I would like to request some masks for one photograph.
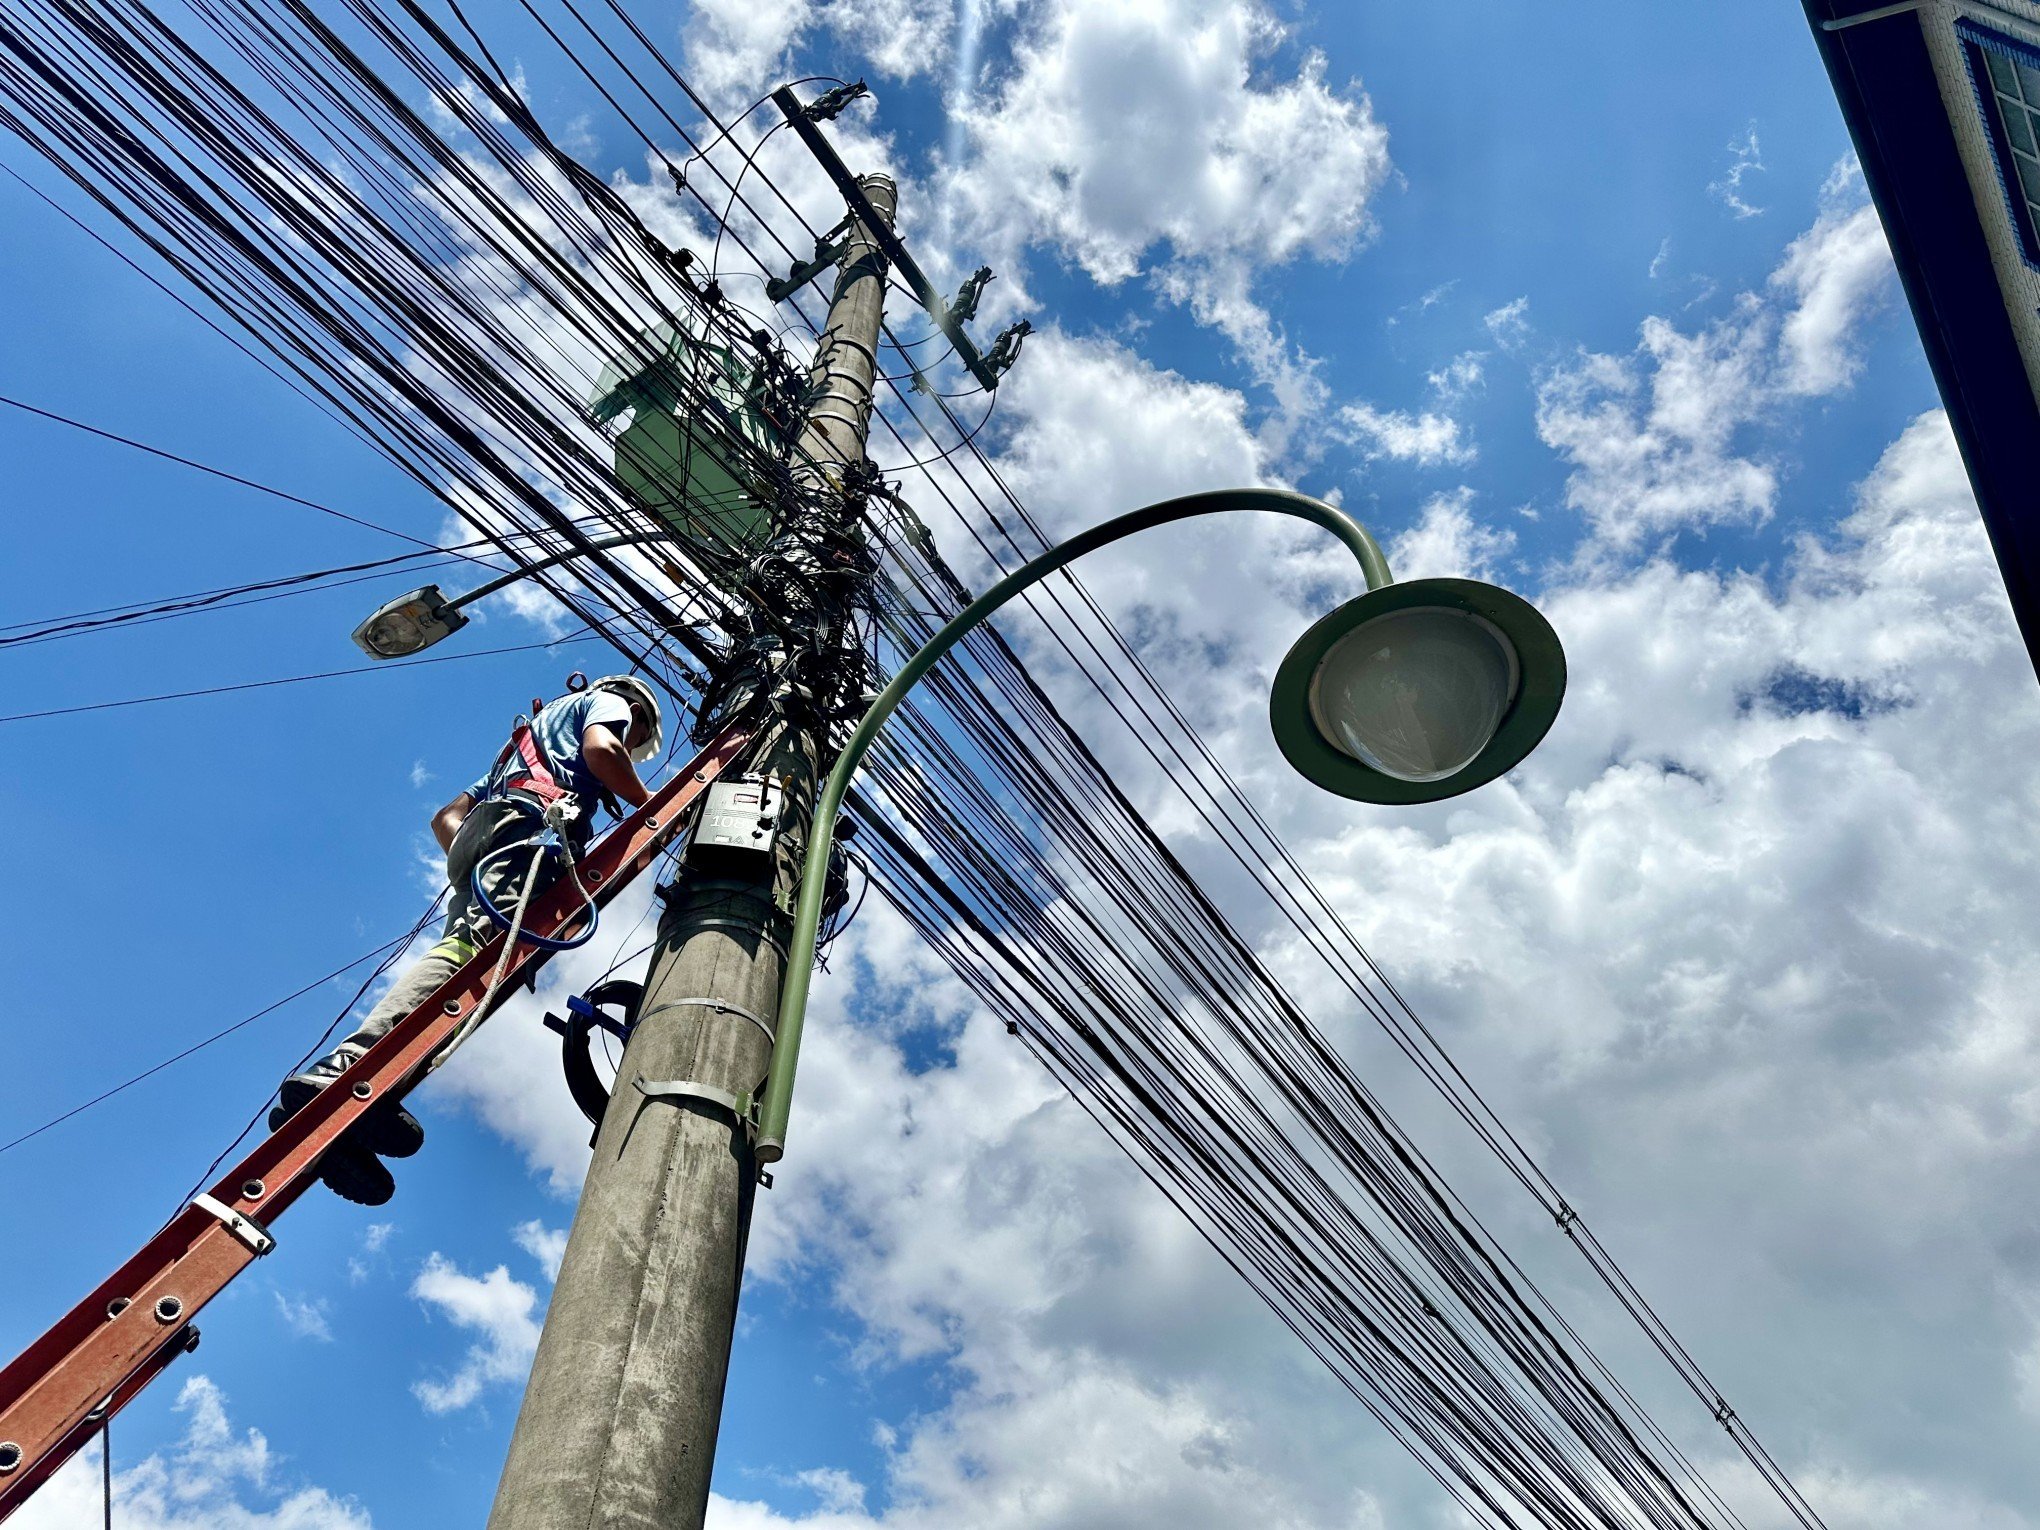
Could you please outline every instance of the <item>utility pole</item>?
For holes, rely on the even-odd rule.
[[[750,772],[776,778],[784,792],[770,864],[726,874],[688,866],[670,887],[641,1004],[595,1148],[490,1519],[490,1530],[699,1530],[705,1515],[759,1163],[740,1111],[766,1077],[809,815],[827,743],[827,720],[810,702],[817,688],[790,682],[841,659],[855,586],[840,560],[802,586],[804,610],[777,613],[814,640],[793,668],[749,677],[769,715]],[[853,543],[885,290],[885,258],[869,227],[854,215],[810,380],[814,393],[795,452],[796,480],[814,502],[841,507],[822,542]],[[892,180],[874,174],[858,182],[889,234],[897,203]]]

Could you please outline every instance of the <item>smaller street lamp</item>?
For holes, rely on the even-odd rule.
[[[351,636],[355,644],[372,659],[393,659],[422,652],[466,625],[469,619],[458,607],[475,596],[457,602],[449,601],[437,585],[427,585],[386,603],[358,625]]]
[[[668,540],[670,532],[626,533],[597,539],[513,570],[449,600],[436,584],[430,584],[387,602],[357,626],[351,639],[369,658],[380,660],[407,657],[429,648],[468,624],[469,620],[462,609],[532,574],[584,554],[642,542]]]

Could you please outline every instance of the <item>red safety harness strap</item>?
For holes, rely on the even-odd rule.
[[[512,742],[525,769],[522,774],[512,776],[506,783],[505,789],[522,791],[546,805],[573,794],[570,789],[561,785],[546,765],[530,722],[519,722],[513,734]]]

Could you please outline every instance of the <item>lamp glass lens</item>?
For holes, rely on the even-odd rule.
[[[1321,661],[1311,683],[1310,703],[1313,720],[1326,740],[1374,769],[1399,780],[1424,783],[1452,775],[1473,761],[1494,737],[1518,687],[1519,665],[1513,646],[1497,628],[1478,615],[1444,607],[1412,607],[1376,617],[1339,639]]]
[[[389,657],[405,656],[417,652],[430,645],[432,639],[419,619],[419,610],[416,603],[398,606],[380,613],[370,622],[365,634],[366,642],[378,652]]]

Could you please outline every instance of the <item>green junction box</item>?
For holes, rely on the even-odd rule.
[[[646,347],[657,359],[630,374],[615,365],[605,369],[590,410],[595,423],[606,426],[630,410],[634,418],[616,439],[616,469],[624,489],[686,541],[747,559],[770,535],[774,504],[755,481],[744,446],[772,457],[782,452],[786,438],[763,410],[765,380],[759,368],[727,347],[703,341],[663,323],[645,336]]]

